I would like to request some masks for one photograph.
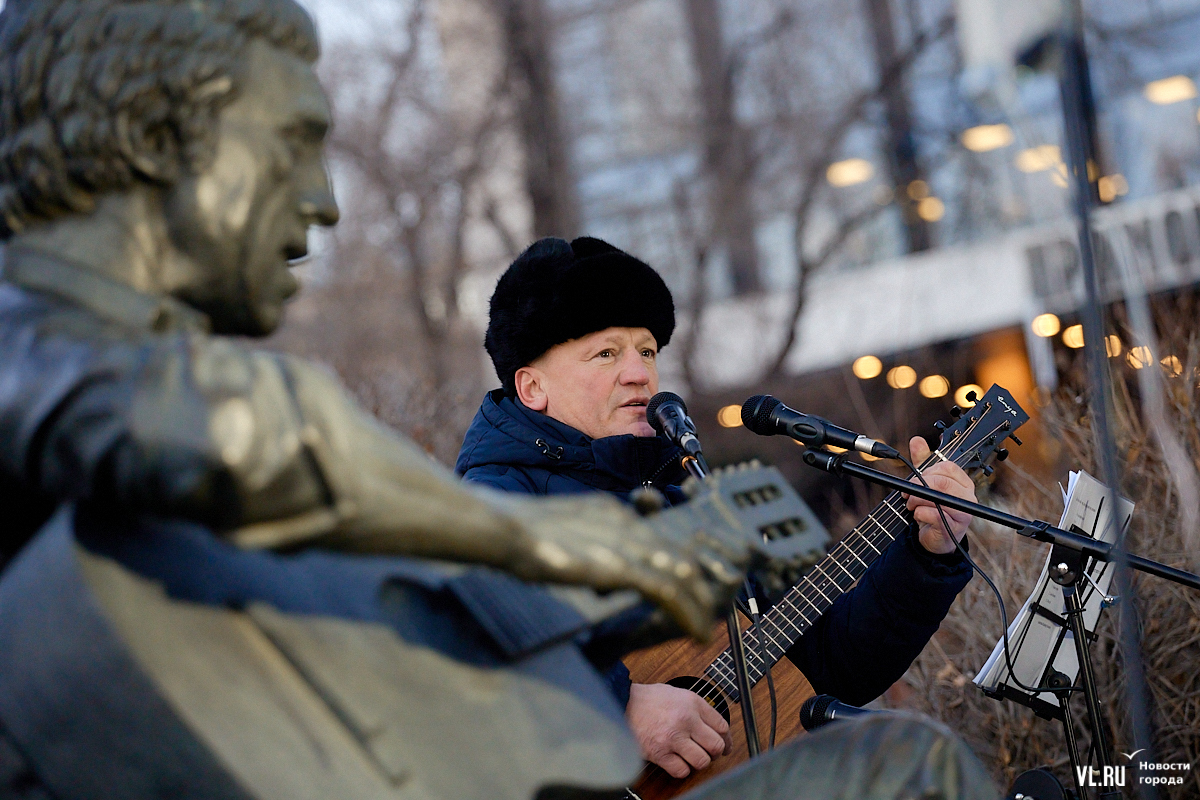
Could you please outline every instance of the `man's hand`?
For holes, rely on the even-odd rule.
[[[954,542],[963,538],[972,519],[969,514],[945,506],[941,507],[952,529],[953,541],[944,529],[937,509],[932,502],[908,494],[906,506],[919,524],[919,539],[922,546],[931,553],[946,554],[956,550]],[[921,473],[931,489],[974,502],[976,498],[974,483],[958,465],[951,462],[938,462]],[[910,439],[910,456],[913,463],[917,466],[929,456],[930,450],[925,440],[919,436]],[[912,483],[919,483],[914,476]]]
[[[645,758],[661,767],[675,778],[686,778],[693,769],[699,770],[708,766],[713,759],[730,751],[731,743],[728,723],[715,709],[693,692],[664,684],[635,684],[631,686],[630,698],[626,713],[626,719],[637,740]]]

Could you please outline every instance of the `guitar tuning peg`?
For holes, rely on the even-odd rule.
[[[949,412],[951,416],[955,419],[959,419],[963,413],[963,409],[956,405],[951,407]]]
[[[978,395],[974,390],[967,392],[965,396],[968,401],[975,404],[978,400]]]
[[[943,421],[939,420],[934,423],[934,428],[940,431],[944,431],[948,425]]]
[[[996,456],[998,461],[1002,461],[1006,460],[1009,456],[1009,451],[1004,448],[999,448],[996,452]]]
[[[982,471],[986,476],[990,477],[994,472],[994,467],[991,465],[986,465],[982,467]]]
[[[1016,445],[1020,446],[1023,444],[1021,440],[1016,436],[1011,434],[1010,438]]]

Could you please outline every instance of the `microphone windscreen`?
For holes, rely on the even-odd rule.
[[[800,722],[806,731],[811,731],[823,725],[828,721],[824,717],[827,710],[837,700],[833,696],[824,694],[811,697],[803,704],[800,710]]]
[[[687,414],[687,410],[686,405],[681,397],[674,393],[663,391],[653,396],[649,402],[646,409],[647,420],[657,433],[663,434],[662,423],[656,417],[656,413],[659,407],[664,403],[673,401],[679,403],[685,415]]]
[[[772,435],[776,433],[770,419],[771,415],[782,402],[769,395],[756,395],[746,400],[741,409],[741,418],[746,428],[752,432],[761,435]]]

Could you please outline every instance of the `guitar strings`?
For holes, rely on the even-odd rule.
[[[722,679],[727,685],[723,687],[711,681],[704,681],[703,677],[696,681],[703,681],[703,689],[692,688],[692,690],[707,702],[715,707],[724,693],[732,697],[737,694],[736,689],[736,680],[731,666],[723,663],[730,654],[726,649],[705,671],[705,677]],[[873,535],[878,536],[878,532],[871,534],[866,531],[860,531],[866,521],[874,521],[884,535],[875,541],[885,547],[887,546],[881,541],[884,537],[888,538],[888,544],[895,540],[895,536],[891,534],[887,527],[873,517],[882,509],[889,511],[896,515],[897,519],[892,521],[903,521],[902,512],[891,504],[899,499],[899,493],[892,493],[861,523],[850,534],[860,533],[863,540],[870,542],[866,537]],[[759,625],[752,627],[743,632],[743,639],[747,645],[747,666],[751,674],[751,684],[756,684],[760,681],[765,673],[766,664],[762,664],[757,671],[755,665],[751,663],[753,648],[756,649],[757,641],[754,631],[765,624],[770,615],[780,604],[776,604],[771,611],[768,611]],[[861,562],[860,553],[866,555],[866,549],[856,552],[851,545],[855,543],[846,541],[852,537],[848,535],[838,542],[838,546],[853,554]],[[801,636],[812,624],[801,613],[801,617],[808,624],[805,628],[801,628],[789,620]],[[825,609],[820,609],[810,598],[804,598],[818,612],[817,616],[824,613]],[[812,579],[807,576],[789,592],[789,596],[798,586]],[[922,464],[922,468],[928,467],[935,459],[932,457]],[[770,636],[764,627],[765,639],[770,642]],[[871,549],[880,554],[882,550],[871,545]],[[825,557],[827,561],[833,554],[832,552]]]
[[[877,542],[885,547],[895,539],[895,534],[876,518],[877,508],[849,535],[843,538],[823,561],[814,569],[827,579],[827,585],[836,586],[839,594],[847,590],[852,583],[860,578],[868,566],[852,545],[857,544],[860,539],[878,553],[880,548],[873,546]],[[792,602],[793,595],[801,598],[821,614],[827,609],[820,608],[815,599],[803,593],[805,589],[814,589],[828,601],[815,576],[811,572],[773,608],[764,615],[765,620],[774,624],[778,633],[784,633],[779,622],[781,618],[800,633],[803,629],[787,616],[786,607],[790,607],[809,625],[813,624]],[[878,526],[890,541],[884,543],[881,536],[873,542],[862,528],[872,522]],[[835,566],[851,579],[851,584],[844,586],[821,566]],[[841,563],[846,553],[852,556],[863,568],[857,575]],[[885,508],[900,517],[902,513],[891,504],[900,498],[893,492],[881,504],[880,508]],[[946,460],[940,451],[921,465],[921,469],[927,468],[936,457]],[[979,421],[973,421],[966,431],[965,441]],[[763,630],[769,640],[774,638],[768,629]],[[900,520],[890,520],[891,525]],[[959,454],[967,455],[969,451]]]
[[[861,556],[867,554],[865,547],[857,552],[852,545],[865,543],[878,555],[897,538],[900,532],[893,534],[875,515],[885,508],[897,516],[890,524],[903,520],[903,510],[895,508],[892,504],[902,499],[899,492],[893,492],[839,543],[814,570],[820,572],[832,586],[837,587],[839,596],[850,588],[862,575],[856,576],[837,560],[848,553],[863,565],[863,574],[869,565]],[[816,613],[817,619],[829,608],[818,605],[815,599],[805,594],[805,589],[814,589],[832,606],[832,602],[820,589],[811,573],[803,578],[778,604],[765,614],[761,623],[748,629],[743,635],[748,644],[748,649],[757,643],[757,630],[761,627],[764,640],[772,643],[779,652],[771,655],[776,663],[787,650],[779,645],[766,625],[767,620],[774,624],[776,631],[785,641],[789,638],[777,622],[782,617],[797,633],[792,644],[813,624],[790,599],[794,595],[808,603]],[[722,688],[736,696],[736,688],[728,650],[725,650],[705,671],[706,676],[727,684]],[[938,459],[958,463],[957,459],[968,457],[972,454],[971,447],[959,451],[954,458],[948,458],[937,449],[919,468],[925,469]],[[821,564],[835,564],[853,579],[845,588],[821,568]],[[979,415],[966,427],[958,441],[964,442],[970,439],[972,433],[982,422],[984,415]],[[769,667],[763,663],[755,676],[755,670],[748,657],[748,667],[751,671],[752,685],[762,679]],[[872,541],[867,531],[861,529],[871,522],[878,526],[883,535]],[[803,628],[781,608],[785,603],[807,624]],[[1001,424],[983,436],[979,440],[1004,429]],[[839,545],[844,552],[836,552]],[[909,463],[910,469],[919,472]]]
[[[862,575],[856,576],[836,559],[849,554],[862,565],[864,574],[876,557],[882,554],[882,549],[874,546],[867,530],[863,530],[868,523],[874,523],[879,529],[877,542],[884,549],[894,542],[899,533],[894,535],[875,515],[883,510],[891,511],[897,517],[889,522],[893,524],[898,521],[908,522],[902,517],[905,510],[893,507],[892,503],[903,499],[900,492],[892,492],[856,526],[836,544],[821,562],[814,566],[814,570],[819,570],[829,583],[837,587],[839,596],[850,588]],[[747,645],[747,667],[751,674],[751,685],[756,685],[770,668],[764,662],[761,666],[763,672],[754,678],[754,668],[750,661],[751,645],[760,650],[767,644],[758,645],[756,631],[761,628],[766,641],[770,641],[778,647],[778,642],[774,641],[765,626],[768,621],[775,622],[779,616],[797,631],[796,640],[813,624],[790,599],[794,593],[810,605],[818,618],[829,609],[818,606],[814,599],[803,594],[809,583],[831,606],[832,602],[817,588],[814,578],[809,574],[805,576],[774,606],[763,615],[759,623],[748,628],[742,635]],[[913,476],[923,484],[928,486],[920,472],[938,460],[959,463],[957,458],[971,456],[972,448],[962,450],[952,458],[946,458],[938,448],[917,468],[908,459],[900,458],[913,472]],[[726,648],[705,671],[705,677],[719,678],[728,682],[729,688],[735,688],[736,684],[732,669],[722,663],[731,652]],[[703,684],[703,689],[692,688],[693,691],[712,706],[717,707],[723,693],[722,688],[712,681],[696,678],[697,684]],[[844,588],[819,567],[827,562],[836,565],[852,578],[851,584]],[[985,415],[981,415],[970,422],[958,438],[961,442],[969,439],[972,431],[982,422]],[[779,607],[786,602],[805,624],[804,628],[800,626]],[[660,767],[648,761],[634,781],[639,781],[651,770]],[[991,584],[985,573],[977,567],[956,539],[956,545],[971,564]],[[855,550],[853,546],[864,542],[875,554],[870,556],[866,548]],[[993,435],[1004,429],[1002,424],[990,431],[988,435]],[[935,504],[945,526],[947,522],[939,504]],[[778,623],[775,630],[786,637]],[[1002,615],[1007,618],[1001,599]],[[839,547],[845,552],[835,553]],[[1000,593],[992,586],[998,597]],[[782,657],[775,657],[775,663]],[[723,692],[729,694],[728,688]]]
[[[861,578],[861,572],[857,576],[839,561],[847,552],[858,561],[865,571],[867,565],[860,556],[860,552],[849,545],[856,543],[859,538],[879,554],[879,550],[863,531],[862,537],[846,536],[838,544],[845,552],[839,553],[836,546],[825,560],[815,567],[830,583],[837,587],[840,593],[845,591],[848,587],[843,587],[840,583],[821,568],[822,565],[835,565],[849,576],[852,582]],[[816,584],[816,578],[811,574],[787,594],[783,600],[767,613],[766,618],[775,623],[782,616],[786,622],[797,629],[798,634],[802,630],[793,619],[787,617],[784,605],[790,606],[809,625],[813,624],[791,601],[792,595],[797,595],[811,606],[820,614],[825,610],[818,606],[814,598],[804,594],[804,589],[811,587],[824,597],[824,593],[820,591],[820,586]],[[856,532],[869,523],[874,523],[884,530],[889,539],[894,541],[895,537],[875,516],[878,509],[870,514],[852,533]],[[900,512],[890,504],[899,498],[896,493],[891,493],[881,505],[899,516]],[[920,466],[925,469],[937,457],[947,460],[939,451]],[[971,430],[979,424],[979,420],[974,420],[964,433],[963,441],[970,437]],[[782,629],[780,625],[776,624],[776,629]]]

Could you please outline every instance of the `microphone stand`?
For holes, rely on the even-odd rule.
[[[1105,562],[1116,560],[1115,547],[1111,544],[1057,528],[1043,521],[1029,520],[953,496],[936,491],[849,460],[842,454],[834,454],[826,451],[808,448],[803,457],[805,463],[836,475],[850,475],[898,491],[933,501],[949,508],[953,508],[1015,530],[1018,534]],[[1127,557],[1131,567],[1200,591],[1200,576],[1130,553]]]
[[[1043,521],[1029,520],[936,491],[849,460],[845,454],[835,454],[819,449],[807,448],[803,457],[806,464],[839,476],[850,475],[893,490],[932,501],[946,507],[956,509],[1012,529],[1023,536],[1053,545],[1049,578],[1063,589],[1065,615],[1074,640],[1082,685],[1090,717],[1092,738],[1101,769],[1114,766],[1111,746],[1102,723],[1101,708],[1079,594],[1086,582],[1088,558],[1108,562],[1116,560],[1115,548],[1112,544],[1058,528]],[[1200,591],[1200,576],[1127,552],[1124,557],[1130,567]],[[1078,749],[1070,723],[1068,700],[1060,700],[1067,732],[1069,750],[1073,766],[1078,759]],[[1100,797],[1119,795],[1116,789],[1101,790]],[[1065,683],[1065,677],[1055,674],[1050,681]]]
[[[735,682],[740,696],[743,720],[749,757],[756,757],[760,751],[758,731],[751,692],[752,686],[749,677],[744,641],[743,641],[735,604],[731,604],[726,617],[726,621],[735,676]],[[705,480],[710,473],[702,455],[684,455],[681,461],[683,467],[688,473],[699,481]]]

